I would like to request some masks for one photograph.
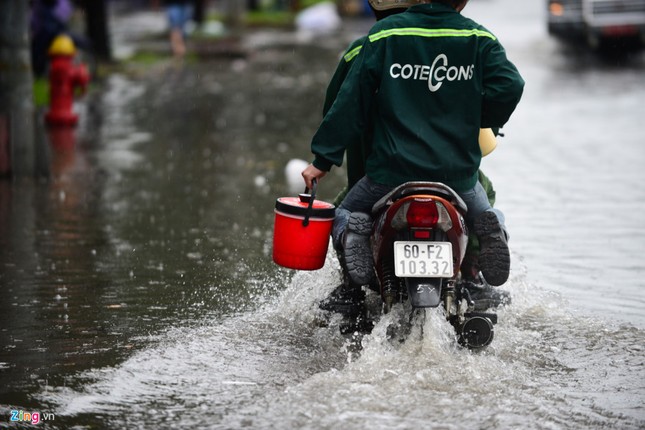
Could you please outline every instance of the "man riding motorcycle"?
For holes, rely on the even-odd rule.
[[[469,207],[467,223],[477,234],[481,242],[480,266],[486,280],[493,285],[501,285],[506,281],[510,267],[510,259],[501,212],[493,210],[482,187],[477,181],[481,154],[477,141],[480,127],[501,127],[509,118],[521,96],[524,82],[495,37],[483,27],[459,15],[469,0],[407,1],[369,0],[375,11],[387,11],[407,5],[409,10],[378,22],[360,47],[348,51],[354,62],[335,100],[312,141],[315,161],[302,172],[307,186],[311,187],[311,179],[323,177],[333,164],[341,165],[344,149],[348,149],[348,159],[362,137],[369,152],[364,176],[351,189],[338,208],[333,234],[334,247],[341,252],[343,265],[354,284],[363,285],[370,282],[372,273],[369,239],[371,224],[370,210],[373,204],[395,186],[407,181],[426,180],[446,183],[458,192]],[[363,136],[365,129],[373,130],[373,136]]]

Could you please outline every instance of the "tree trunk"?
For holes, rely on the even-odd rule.
[[[226,23],[232,30],[234,34],[239,33],[242,23],[242,16],[245,11],[245,2],[238,0],[224,0],[225,7]]]
[[[250,11],[257,11],[259,8],[259,0],[247,0],[247,6]]]
[[[206,1],[204,0],[194,0],[194,12],[193,19],[196,24],[199,25],[203,24],[205,20],[206,5]]]
[[[14,176],[33,175],[35,171],[34,107],[33,100],[33,79],[31,69],[28,23],[28,2],[24,0],[1,0],[0,5],[0,163],[0,176]]]

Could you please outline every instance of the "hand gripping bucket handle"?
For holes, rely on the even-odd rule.
[[[326,256],[335,213],[334,205],[315,199],[317,190],[317,183],[314,179],[311,190],[305,187],[305,192],[296,197],[285,197],[277,199],[275,211],[275,218],[273,242],[273,259],[275,263],[288,268],[300,270],[315,270],[323,268]]]
[[[309,188],[305,187],[304,193],[300,194],[299,197],[302,202],[308,202],[308,205],[305,217],[302,222],[303,227],[307,227],[309,224],[309,219],[311,215],[313,206],[315,199],[317,187],[317,180],[315,177],[312,181],[312,186],[311,193],[309,193]]]

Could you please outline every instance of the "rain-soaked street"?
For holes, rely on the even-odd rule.
[[[8,428],[12,409],[53,415],[55,420],[41,421],[42,428],[158,428],[465,429],[645,429],[645,149],[642,127],[645,116],[645,53],[608,59],[548,37],[542,1],[472,0],[463,13],[481,22],[499,37],[527,82],[524,98],[506,128],[498,149],[481,164],[495,184],[498,207],[506,213],[513,256],[511,279],[503,288],[512,293],[512,304],[500,310],[493,343],[485,352],[473,353],[458,347],[451,327],[436,311],[401,344],[387,341],[386,328],[400,317],[395,311],[382,318],[359,347],[338,332],[338,320],[320,328],[317,303],[339,283],[338,264],[330,252],[325,268],[315,272],[297,272],[277,267],[270,259],[275,197],[294,194],[283,172],[289,159],[309,159],[309,141],[319,122],[325,89],[342,49],[369,28],[369,20],[348,20],[338,34],[312,37],[282,30],[255,30],[243,40],[249,55],[243,58],[213,57],[179,63],[169,59],[149,65],[134,64],[109,74],[76,107],[82,117],[72,150],[51,146],[51,180],[0,182],[0,425]],[[147,13],[122,16],[114,24],[114,39],[131,37],[125,30],[163,25],[163,15]],[[343,181],[344,170],[336,169],[321,182],[320,198],[332,201]]]

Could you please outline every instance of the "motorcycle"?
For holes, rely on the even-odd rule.
[[[372,211],[373,223],[371,237],[371,243],[375,275],[368,286],[380,295],[383,313],[388,313],[396,303],[410,302],[413,314],[424,309],[442,306],[447,319],[455,329],[459,343],[469,349],[481,349],[490,344],[494,336],[494,326],[497,322],[497,315],[488,310],[508,301],[508,296],[495,290],[486,283],[480,273],[473,277],[461,275],[461,267],[468,243],[468,231],[464,217],[467,210],[466,205],[456,192],[444,184],[435,182],[408,182],[397,187],[375,204]],[[364,314],[356,317],[357,323],[346,326],[344,332],[348,332],[358,327],[371,327],[371,318]],[[345,282],[351,282],[346,275]],[[488,295],[481,292],[494,292]]]

